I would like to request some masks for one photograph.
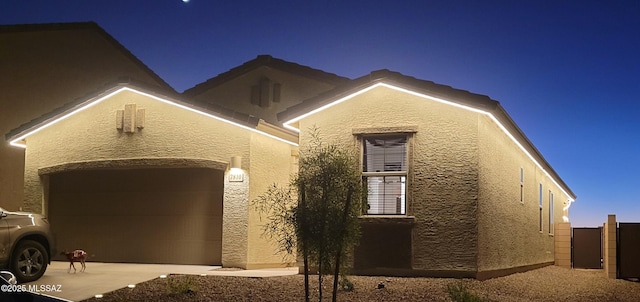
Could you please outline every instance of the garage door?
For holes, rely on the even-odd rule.
[[[97,170],[58,173],[50,175],[49,218],[56,240],[57,251],[83,249],[87,251],[92,261],[115,262],[191,264],[221,265],[223,171],[201,168],[174,169]]]

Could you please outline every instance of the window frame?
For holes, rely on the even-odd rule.
[[[520,203],[524,204],[524,170],[521,166],[520,169]]]
[[[542,183],[539,183],[539,232],[542,233],[543,233],[543,187]]]
[[[408,188],[409,190],[410,160],[410,153],[412,133],[406,132],[391,132],[389,133],[363,133],[358,136],[358,140],[361,150],[360,160],[361,162],[361,176],[366,193],[363,202],[362,215],[381,217],[390,216],[407,216],[409,211],[408,209],[409,199]],[[370,138],[401,138],[401,137],[405,138],[405,151],[404,157],[405,169],[400,171],[379,171],[374,172],[370,171],[364,171],[366,167],[365,159],[366,151],[366,141]],[[404,187],[402,191],[404,192],[404,200],[402,205],[400,205],[400,211],[393,213],[379,213],[370,213],[369,199],[370,195],[368,189],[368,178],[379,177],[394,177],[397,176],[404,179]],[[402,210],[404,207],[404,213]]]
[[[549,191],[549,208],[548,227],[548,231],[549,235],[553,235],[554,233],[554,208],[553,210],[554,204],[554,194],[550,189]]]

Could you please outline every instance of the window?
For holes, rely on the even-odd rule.
[[[543,232],[543,187],[541,182],[539,185],[539,231],[542,232]]]
[[[554,228],[554,216],[553,210],[554,204],[554,195],[550,190],[549,192],[549,224],[548,228],[549,230],[549,234],[553,234]]]
[[[523,203],[524,203],[524,172],[523,168],[520,168],[520,202]]]
[[[366,214],[374,215],[383,214],[391,215],[396,214],[406,214],[406,189],[407,167],[407,136],[384,136],[371,136],[363,137],[363,179],[367,186],[368,192]]]

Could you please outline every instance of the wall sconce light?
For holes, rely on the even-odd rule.
[[[231,156],[230,167],[233,172],[234,171],[241,170],[242,158],[241,156],[233,156],[232,158]]]
[[[242,157],[240,156],[233,156],[232,158],[231,156],[230,166],[229,181],[232,182],[242,182],[244,179],[244,173],[241,167],[242,165]]]

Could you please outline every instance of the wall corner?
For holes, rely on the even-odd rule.
[[[222,241],[222,255],[221,259],[223,267],[237,267],[246,269],[248,253],[248,231],[249,215],[248,211],[249,203],[249,182],[248,175],[243,171],[233,171],[227,170],[224,177],[223,214]],[[243,173],[242,181],[235,181],[239,177],[231,175],[234,173]]]

